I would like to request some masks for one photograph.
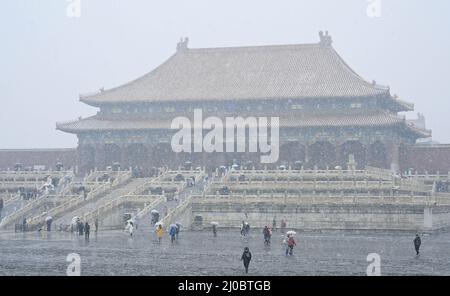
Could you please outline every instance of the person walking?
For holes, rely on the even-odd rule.
[[[47,217],[46,220],[47,231],[49,232],[51,231],[52,219],[51,217]]]
[[[216,237],[217,237],[217,228],[216,224],[213,224],[212,227],[213,236]]]
[[[88,240],[89,240],[90,232],[90,226],[88,222],[86,222],[84,227],[85,229],[85,239]]]
[[[242,260],[244,265],[245,271],[245,273],[248,274],[248,270],[249,266],[252,256],[251,252],[250,252],[248,247],[246,247],[245,246],[244,251],[241,257],[241,262]]]
[[[79,220],[78,225],[79,236],[82,236],[84,233],[84,225],[82,221],[80,221]]]
[[[241,235],[244,236],[246,235],[246,224],[244,220],[242,221],[241,230]]]
[[[414,240],[413,240],[416,253],[417,257],[419,255],[419,251],[421,244],[421,239],[419,235],[420,234],[416,234],[416,236]]]
[[[169,232],[170,237],[171,239],[171,243],[173,244],[175,240],[176,232],[176,228],[178,227],[170,227]]]
[[[293,235],[290,235],[288,238],[287,242],[286,257],[289,254],[291,257],[293,254],[293,249],[296,244],[295,240],[294,239]]]
[[[4,202],[3,198],[0,198],[0,220],[1,218],[1,214],[4,206]]]
[[[98,222],[98,218],[96,218],[94,223],[95,229],[95,233],[99,232],[98,231],[98,224],[99,226]]]
[[[162,224],[159,224],[157,229],[156,232],[159,244],[160,242],[161,244],[161,242],[163,235],[164,230],[163,229],[161,225]]]
[[[282,233],[284,233],[287,225],[286,226],[286,222],[283,218],[281,221],[281,226],[280,226],[281,228],[280,229]]]
[[[176,223],[176,227],[177,225],[175,232],[175,239],[178,240],[180,230],[182,225],[178,223]]]
[[[264,242],[265,245],[270,245],[270,231],[268,227],[269,226],[265,226],[263,230]]]
[[[130,234],[130,237],[132,237],[134,232],[134,226],[133,222],[130,222],[128,223],[129,227],[128,225],[128,230]]]
[[[276,221],[275,216],[272,221],[272,230],[275,231],[276,231]]]

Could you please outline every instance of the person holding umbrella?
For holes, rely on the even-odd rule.
[[[244,266],[246,275],[248,273],[248,269],[252,256],[251,252],[250,252],[248,247],[246,247],[245,246],[244,251],[241,257],[241,261],[243,261]]]
[[[173,244],[175,240],[177,226],[175,224],[171,224],[169,227],[169,234],[171,238],[171,243]]]
[[[286,257],[289,254],[291,257],[293,254],[293,249],[296,244],[294,237],[294,234],[297,234],[293,231],[288,231],[287,234],[287,240]]]
[[[178,240],[180,229],[181,231],[182,224],[178,222],[175,223],[176,227],[176,231],[175,236],[176,240]]]
[[[47,216],[45,220],[47,227],[47,231],[51,232],[49,231],[51,231],[51,226],[53,218],[51,216]]]

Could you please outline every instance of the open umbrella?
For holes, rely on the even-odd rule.
[[[286,235],[290,236],[291,235],[295,235],[296,233],[297,232],[290,230],[292,231],[288,231],[287,230]]]
[[[76,216],[72,218],[71,223],[71,224],[75,224],[75,226],[80,219],[78,216]]]
[[[164,226],[163,222],[160,221],[155,223],[155,227],[158,227],[160,224],[162,228]]]
[[[50,221],[54,219],[50,216],[47,216],[45,219],[46,223],[48,221]]]
[[[150,211],[152,212],[150,213],[160,213],[156,210],[154,209]]]
[[[219,223],[215,221],[210,222],[211,225],[216,225],[216,227]]]

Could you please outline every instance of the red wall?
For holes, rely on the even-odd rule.
[[[427,145],[423,144],[421,145],[416,145],[403,147],[400,151],[400,165],[401,171],[406,171],[410,169],[423,173],[426,171],[431,174],[438,172],[446,174],[450,171],[450,144]]]

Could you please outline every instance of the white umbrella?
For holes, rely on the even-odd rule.
[[[286,235],[290,236],[288,235],[295,235],[296,233],[297,232],[290,230],[292,231],[288,231],[287,230]]]
[[[175,224],[171,224],[170,223],[169,228],[175,228],[173,227],[177,228],[179,227]]]
[[[47,216],[45,219],[46,222],[49,221],[54,219],[50,216]]]
[[[181,227],[182,225],[183,224],[179,222],[175,222],[175,225],[177,225],[177,227]]]
[[[152,212],[150,213],[160,213],[156,210],[154,209],[150,211]]]
[[[160,221],[155,223],[155,227],[158,227],[160,224],[162,228],[164,226],[163,222]]]
[[[216,225],[216,227],[219,223],[215,221],[210,222],[211,225]]]
[[[71,223],[72,224],[77,224],[77,222],[81,219],[77,216],[76,216],[72,218]]]

